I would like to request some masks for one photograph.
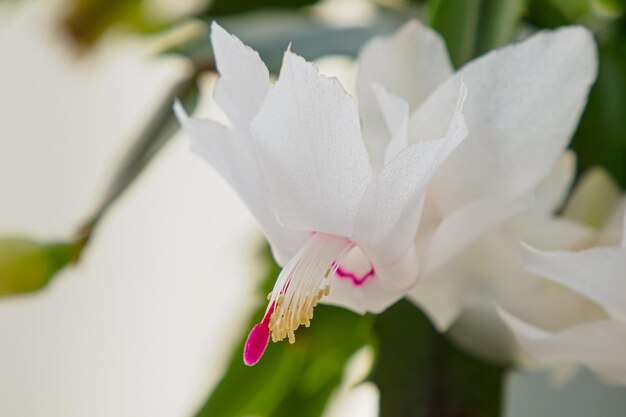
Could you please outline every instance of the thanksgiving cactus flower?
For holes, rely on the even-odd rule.
[[[276,259],[283,267],[272,290],[264,319],[250,332],[244,353],[245,364],[253,365],[261,358],[269,339],[295,341],[295,330],[302,325],[309,326],[315,305],[324,297],[331,296],[334,283],[344,281],[353,294],[340,293],[341,303],[359,311],[379,311],[402,296],[418,277],[419,263],[414,245],[425,191],[440,166],[468,135],[462,110],[467,90],[460,79],[455,82],[456,97],[454,106],[438,116],[447,128],[431,137],[409,144],[406,139],[392,140],[384,156],[368,152],[361,129],[367,119],[360,115],[356,101],[344,89],[338,80],[321,75],[315,67],[290,50],[285,52],[278,80],[271,87],[268,71],[257,53],[213,23],[211,36],[219,75],[213,97],[232,123],[229,127],[213,121],[189,118],[180,105],[176,105],[176,114],[192,141],[192,148],[218,170],[238,193],[255,215],[269,240]],[[379,84],[371,84],[382,114],[387,117],[386,123],[394,126],[398,101]]]

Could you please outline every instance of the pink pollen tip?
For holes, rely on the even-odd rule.
[[[264,353],[268,344],[270,335],[270,330],[268,324],[263,322],[256,325],[250,332],[245,344],[243,357],[244,363],[248,366],[253,366],[260,360]]]

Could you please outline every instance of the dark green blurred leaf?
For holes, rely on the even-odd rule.
[[[546,28],[550,29],[569,24],[571,23],[559,8],[558,8],[548,0],[529,0],[529,11],[527,19],[530,23],[540,28]]]
[[[76,261],[83,246],[83,242],[67,243],[41,244],[30,240],[15,238],[2,238],[0,242],[0,295],[9,295],[30,292],[38,290],[45,286],[56,273],[67,265]]]
[[[424,314],[408,301],[401,301],[376,318],[373,326],[378,342],[377,361],[371,377],[381,391],[381,417],[499,417],[502,388],[502,380],[504,369],[477,360],[463,353],[435,330]]]
[[[524,8],[525,0],[431,0],[430,7],[431,25],[444,37],[454,66],[459,67],[469,60],[482,53],[510,42],[515,36]]]
[[[253,415],[263,417],[316,417],[321,415],[331,394],[340,384],[345,364],[356,351],[369,343],[371,316],[360,316],[343,309],[322,305],[317,307],[310,328],[300,328],[296,334],[296,343],[292,345],[286,342],[270,343],[262,359],[253,367],[244,366],[242,355],[247,332],[261,319],[265,311],[264,301],[245,330],[238,347],[234,352],[226,372],[196,417],[240,417]],[[259,294],[259,300],[264,300],[280,269],[274,264]]]
[[[606,168],[620,183],[622,187],[626,187],[626,33],[621,33],[600,48],[600,58],[598,79],[590,94],[588,104],[573,142],[573,147],[578,155],[579,167],[581,171],[595,165],[600,165]]]

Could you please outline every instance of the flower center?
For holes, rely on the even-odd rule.
[[[258,362],[264,352],[270,337],[275,342],[288,338],[291,344],[295,342],[295,331],[302,325],[308,327],[313,316],[313,310],[322,297],[329,294],[330,288],[329,280],[335,273],[342,260],[354,246],[353,242],[346,238],[320,233],[314,233],[283,269],[279,275],[272,291],[268,296],[269,302],[263,320],[253,328],[248,337],[244,352],[244,362],[250,366]]]

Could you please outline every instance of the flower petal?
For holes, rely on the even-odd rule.
[[[335,277],[331,282],[331,290],[328,296],[321,300],[323,303],[347,308],[360,314],[364,314],[368,312],[376,314],[380,313],[403,297],[404,291],[391,288],[382,281],[376,277],[357,287],[349,281]]]
[[[367,153],[360,136],[359,119],[355,102],[336,80],[320,75],[314,66],[288,50],[284,56],[283,64],[278,81],[268,94],[259,113],[252,123],[252,131],[257,144],[262,167],[269,186],[278,217],[286,227],[295,230],[315,231],[344,236],[351,236],[354,216],[362,195],[370,180],[371,170]]]
[[[425,262],[421,273],[425,279],[447,263],[471,244],[491,230],[503,224],[515,215],[521,212],[526,206],[523,201],[495,199],[488,198],[471,202],[447,216],[437,228],[430,239],[423,257]]]
[[[307,234],[286,230],[278,223],[269,198],[269,192],[261,171],[256,155],[246,139],[236,132],[214,121],[190,118],[178,101],[174,107],[177,118],[191,139],[191,148],[217,170],[234,189],[257,219],[271,244],[278,263],[283,264],[292,256],[306,237]]]
[[[552,217],[532,212],[525,212],[511,220],[508,226],[510,232],[516,237],[517,241],[525,242],[540,250],[580,250],[594,244],[598,237],[598,232],[594,229],[584,224],[578,223],[562,217]]]
[[[353,241],[360,245],[377,269],[381,280],[392,279],[384,283],[395,289],[409,289],[418,277],[417,251],[414,245],[415,236],[422,213],[425,190],[438,168],[466,137],[467,132],[461,109],[466,96],[466,91],[462,85],[458,104],[447,133],[443,138],[424,141],[410,146],[398,154],[372,181],[366,191],[360,204],[355,223]]]
[[[335,274],[331,280],[331,290],[329,295],[323,299],[325,303],[349,308],[361,314],[367,312],[380,313],[405,295],[405,290],[388,285],[392,280],[405,281],[414,280],[416,276],[416,270],[415,265],[417,261],[415,250],[409,250],[402,261],[397,263],[390,269],[373,265],[360,248],[356,248],[340,263],[344,274]]]
[[[408,146],[408,134],[409,106],[407,102],[401,98],[390,93],[381,84],[374,84],[373,88],[380,107],[380,110],[386,123],[389,136],[391,139],[386,149],[384,157],[384,163],[386,164],[390,161],[401,151]]]
[[[426,188],[440,166],[467,136],[467,130],[462,112],[463,103],[466,97],[466,90],[462,85],[457,105],[447,132],[442,138],[428,140],[412,145],[400,152],[372,181],[366,191],[360,204],[355,225],[353,240],[360,245],[381,265],[390,265],[399,260],[413,243],[421,214],[421,203]]]
[[[257,52],[246,46],[237,38],[227,32],[214,21],[211,27],[211,39],[217,68],[220,75],[214,90],[214,99],[226,114],[237,131],[244,136],[248,136],[251,121],[257,113],[268,91],[270,78],[268,70],[260,58]]]
[[[615,317],[626,319],[626,305],[624,301],[626,294],[626,250],[622,248],[595,248],[577,252],[555,251],[540,251],[526,246],[526,269],[531,272],[545,277],[585,296],[603,306],[607,312]]]
[[[589,88],[595,78],[597,64],[595,43],[589,31],[580,27],[571,27],[549,32],[542,32],[525,41],[490,53],[471,62],[436,90],[413,115],[410,126],[410,140],[415,142],[441,134],[446,129],[442,121],[454,105],[458,81],[463,79],[469,91],[465,114],[469,132],[468,138],[461,147],[444,165],[434,181],[437,202],[444,212],[449,212],[472,200],[488,197],[518,197],[534,188],[550,171],[562,153],[573,133],[585,104]]]
[[[619,384],[626,384],[626,362],[624,358],[626,350],[626,323],[615,320],[603,320],[580,325],[555,334],[548,333],[528,324],[501,310],[500,314],[513,332],[521,346],[523,352],[536,362],[543,365],[554,365],[573,362],[582,364],[594,371],[608,383]]]
[[[425,98],[440,84],[452,74],[452,68],[444,42],[438,34],[415,19],[406,24],[392,36],[375,38],[364,46],[360,54],[358,65],[357,93],[359,101],[359,108],[363,123],[363,135],[373,155],[373,164],[381,167],[389,138],[373,87],[374,84],[379,84],[392,94],[404,99],[412,110],[418,107]]]

